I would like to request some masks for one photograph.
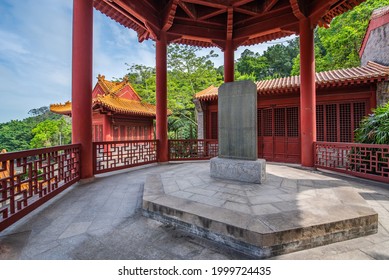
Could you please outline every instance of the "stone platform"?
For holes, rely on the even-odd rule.
[[[378,215],[352,187],[349,182],[312,171],[303,170],[296,167],[267,164],[267,181],[262,185],[237,182],[213,178],[209,175],[209,162],[192,164],[189,170],[186,164],[178,165],[173,169],[157,174],[152,174],[147,177],[144,188],[143,205],[143,212],[146,216],[175,225],[190,232],[226,245],[257,258],[265,258],[376,233],[378,226]]]
[[[210,176],[215,178],[219,178],[243,182],[258,184],[262,184],[266,179],[266,160],[262,159],[252,160],[243,160],[214,157],[210,161]]]

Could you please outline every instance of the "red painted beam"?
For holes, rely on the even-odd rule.
[[[301,162],[302,166],[310,167],[314,167],[314,143],[316,140],[316,99],[315,76],[314,38],[314,29],[311,24],[309,18],[300,20],[300,63],[301,73],[300,78],[301,82],[300,89],[300,111],[301,133]]]
[[[167,41],[165,33],[161,33],[160,39],[156,41],[156,137],[159,143],[158,162],[168,162],[168,141],[167,132],[168,128],[167,123]]]
[[[234,33],[234,39],[245,37],[249,37],[253,34],[259,34],[263,32],[266,33],[269,29],[282,28],[296,21],[296,19],[294,15],[290,13],[283,13],[274,17],[261,21],[258,20],[256,23],[250,24],[247,25],[236,29]]]
[[[197,13],[196,9],[194,5],[190,3],[186,3],[181,1],[180,3],[179,1],[179,5],[184,11],[191,19],[196,19],[197,17]]]
[[[72,140],[73,144],[81,144],[81,179],[93,177],[93,164],[92,141],[92,68],[93,46],[93,0],[74,0],[73,5],[73,35],[72,58]]]
[[[151,26],[154,30],[151,31],[155,33],[155,30],[159,30],[161,27],[160,21],[154,10],[150,9],[150,7],[142,1],[136,0],[129,0],[125,1],[121,0],[113,0],[113,3],[114,2],[121,7],[130,14],[132,15],[142,22],[147,26]]]

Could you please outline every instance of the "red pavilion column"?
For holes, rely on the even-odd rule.
[[[314,141],[316,141],[316,99],[315,76],[314,36],[314,28],[307,17],[306,19],[300,20],[300,70],[300,106],[301,140],[301,162],[302,166],[310,167],[314,167]]]
[[[233,44],[232,40],[227,40],[224,52],[224,81],[225,83],[234,81],[234,51]]]
[[[81,144],[81,179],[93,177],[93,164],[92,141],[92,75],[93,19],[93,0],[74,0],[73,5],[73,36],[72,59],[72,142]]]
[[[166,35],[162,31],[159,40],[156,40],[156,137],[159,142],[159,147],[158,162],[168,162],[168,138],[167,134],[168,130],[167,121],[167,46]]]

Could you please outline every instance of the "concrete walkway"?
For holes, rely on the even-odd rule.
[[[86,184],[76,184],[39,209],[33,212],[12,226],[0,233],[0,259],[247,259],[247,256],[204,239],[186,233],[153,220],[141,216],[141,207],[144,181],[149,174],[174,173],[176,169],[189,171],[204,168],[205,162],[192,163],[162,165],[115,173],[98,177],[94,182]],[[379,226],[377,234],[275,257],[274,259],[389,259],[389,186],[358,179],[340,177],[352,185],[365,200],[379,215]],[[327,173],[321,173],[322,176],[328,176],[329,181],[340,176]]]

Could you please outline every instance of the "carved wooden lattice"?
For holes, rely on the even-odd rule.
[[[50,148],[24,151],[20,152],[0,154],[0,230],[5,228],[33,210],[71,185],[79,180],[80,158],[80,145],[68,145]]]
[[[135,141],[122,141],[100,142],[93,142],[94,156],[94,173],[97,174],[142,165],[152,163],[157,161],[157,140],[137,140]]]
[[[191,140],[169,140],[169,160],[173,161],[178,160],[198,160],[209,159],[218,156],[218,141],[214,139],[195,139]]]
[[[377,145],[353,143],[342,143],[316,142],[315,147],[316,154],[315,161],[315,166],[319,168],[324,168],[351,174],[357,176],[389,183],[389,145]]]

